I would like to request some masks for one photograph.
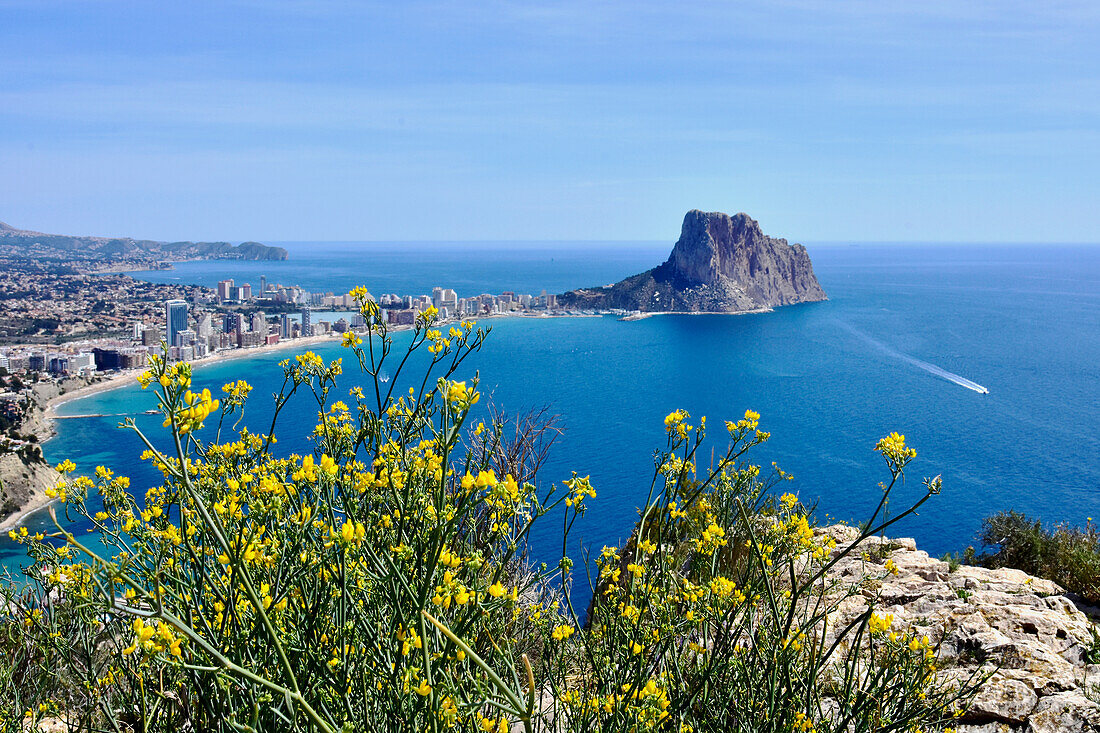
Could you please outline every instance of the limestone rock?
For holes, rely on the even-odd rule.
[[[1033,733],[1100,733],[1100,707],[1095,700],[1087,697],[1079,692],[1066,692],[1041,699],[1033,714],[1029,717],[1027,730]]]
[[[859,592],[843,600],[830,619],[830,628],[841,628],[873,603],[878,613],[894,614],[893,628],[928,636],[939,645],[940,674],[952,679],[964,679],[981,668],[996,671],[977,696],[968,715],[961,721],[960,733],[992,733],[996,731],[1084,731],[1100,733],[1100,665],[1088,664],[1096,620],[1083,613],[1056,583],[1013,569],[991,569],[963,566],[952,572],[947,563],[930,557],[909,539],[867,538],[859,550],[838,562],[829,574],[841,593],[858,585]],[[840,525],[816,530],[837,540],[837,553],[859,536],[855,528]],[[898,573],[887,572],[885,564],[888,558]]]
[[[974,700],[968,714],[969,719],[998,721],[1013,723],[1023,723],[1035,708],[1038,702],[1038,695],[1022,682],[1014,680],[995,677],[985,684]]]

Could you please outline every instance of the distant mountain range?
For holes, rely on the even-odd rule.
[[[244,260],[285,260],[289,254],[285,249],[250,241],[236,245],[226,242],[166,242],[120,238],[58,235],[18,229],[0,222],[0,256],[56,259],[70,261],[107,262],[137,260],[235,259]]]
[[[765,309],[788,304],[826,300],[826,295],[817,281],[808,253],[802,245],[764,235],[757,221],[743,213],[732,216],[723,213],[692,210],[685,216],[680,237],[666,262],[655,268],[611,285],[570,291],[558,297],[559,305],[566,308],[619,309],[647,312],[702,312],[733,313]]]

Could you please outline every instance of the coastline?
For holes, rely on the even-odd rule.
[[[57,408],[67,403],[83,399],[131,384],[144,369],[132,369],[105,375],[97,381],[46,399],[43,409],[36,414],[31,424],[40,438],[40,444],[44,444],[56,436]],[[308,350],[312,347],[329,343],[339,343],[340,339],[337,331],[326,334],[281,341],[276,344],[220,351],[189,362],[198,369],[227,361],[259,357],[276,352],[294,349]],[[534,314],[508,313],[483,315],[477,321],[513,318],[554,318],[599,317],[606,314]],[[390,326],[389,332],[394,333],[412,330],[412,325]]]
[[[137,377],[144,369],[131,369],[102,376],[96,381],[66,392],[50,396],[38,394],[42,403],[26,424],[28,431],[37,435],[44,454],[48,443],[57,436],[57,419],[65,419],[56,412],[63,405],[134,384]],[[48,460],[44,463],[29,465],[17,475],[20,485],[29,486],[30,496],[17,510],[0,520],[0,533],[21,526],[30,516],[42,511],[55,501],[46,496],[45,489],[55,484],[61,478]],[[282,351],[294,350],[303,353],[314,347],[330,343],[340,343],[339,333],[331,333],[281,341],[276,344],[222,351],[189,362],[198,369],[233,360],[264,357]],[[412,330],[411,326],[403,325],[389,328],[391,333]],[[511,317],[515,314],[484,316],[482,320]],[[18,458],[13,454],[2,458],[14,465]],[[545,315],[535,317],[555,317]]]
[[[36,417],[35,427],[39,432],[49,432],[47,437],[40,437],[40,442],[45,443],[56,435],[56,409],[65,404],[131,384],[144,369],[132,369],[106,375],[97,381],[48,399],[43,409]],[[336,332],[325,334],[280,341],[276,344],[219,351],[189,362],[198,369],[227,361],[258,357],[275,352],[294,349],[308,350],[312,347],[329,343],[340,343],[340,334]],[[552,318],[597,317],[605,314],[531,314],[510,313],[479,316],[478,321],[512,318]],[[400,325],[389,327],[390,334],[412,330],[412,326]]]
[[[132,369],[101,376],[96,381],[53,396],[42,396],[44,403],[34,414],[27,426],[39,437],[39,443],[45,455],[46,446],[57,434],[57,419],[65,419],[56,412],[63,405],[134,384],[137,376],[144,369]],[[326,334],[281,341],[276,344],[220,351],[190,362],[197,369],[232,360],[263,357],[280,351],[295,350],[301,353],[315,346],[340,342],[339,333],[331,332]],[[53,468],[53,464],[48,461],[28,467],[34,478],[26,478],[23,482],[32,484],[30,498],[10,515],[0,520],[0,532],[18,527],[31,516],[45,509],[55,501],[45,495],[45,488],[56,483],[60,476]],[[481,315],[475,320],[479,322],[518,318],[548,319],[553,318],[587,318],[617,315],[609,312],[597,311],[588,313],[578,312],[569,313],[523,312]],[[666,313],[645,313],[626,316],[618,320],[633,320]],[[748,311],[730,314],[724,313],[694,313],[691,315],[739,315],[752,312],[769,312],[771,308],[758,311]],[[394,333],[412,330],[412,325],[391,326],[389,332]]]
[[[145,369],[132,369],[113,373],[102,380],[63,394],[49,401],[42,415],[43,423],[51,430],[55,427],[56,409],[66,403],[86,398],[96,394],[113,390],[134,383],[137,375]],[[292,346],[309,346],[334,340],[331,335],[322,335],[284,341],[268,346],[261,346],[245,349],[237,349],[217,352],[189,362],[196,367],[204,367],[226,361],[260,355],[288,348]]]
[[[47,445],[57,434],[57,409],[65,404],[124,387],[135,383],[136,376],[144,370],[134,369],[107,375],[97,381],[45,399],[45,403],[35,413],[28,424],[29,431],[37,435],[44,454]],[[43,510],[55,501],[46,496],[45,489],[55,484],[61,478],[48,460],[43,463],[26,466],[19,477],[24,485],[30,484],[30,496],[16,511],[0,520],[0,533],[21,526],[28,517]],[[269,346],[218,352],[190,363],[200,368],[231,360],[259,356],[296,347],[307,348],[336,340],[331,333],[280,342]],[[11,463],[19,460],[13,453],[6,462]]]

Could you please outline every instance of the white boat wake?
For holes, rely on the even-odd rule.
[[[953,383],[982,394],[989,394],[989,389],[971,380],[946,370],[938,366],[898,351],[862,332],[849,324],[838,320],[837,323],[846,330],[886,354]]]

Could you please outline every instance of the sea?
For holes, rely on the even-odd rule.
[[[459,378],[478,378],[483,403],[512,414],[547,406],[565,426],[539,476],[543,491],[576,473],[589,476],[598,493],[565,547],[575,560],[627,539],[650,488],[654,451],[664,444],[663,417],[678,407],[709,419],[714,454],[724,451],[722,421],[755,409],[772,438],[748,457],[768,470],[773,462],[795,477],[781,487],[815,506],[819,521],[862,521],[875,507],[888,474],[874,443],[895,430],[918,452],[888,508],[894,516],[921,497],[923,477],[942,476],[944,490],[890,531],[913,538],[935,556],[976,545],[983,518],[1004,510],[1018,510],[1051,523],[1083,524],[1100,519],[1100,245],[820,243],[807,245],[819,280],[830,299],[751,315],[667,315],[625,322],[613,316],[491,319],[485,348],[465,362]],[[296,284],[312,291],[346,292],[360,283],[375,293],[428,294],[433,286],[452,287],[462,296],[508,291],[537,294],[613,282],[662,262],[672,245],[667,242],[287,242],[290,257],[284,262],[204,261],[181,263],[171,270],[133,273],[139,279],[213,286],[218,280]],[[153,396],[134,385],[64,404],[61,414],[105,416],[58,420],[58,435],[43,446],[50,462],[71,458],[83,472],[103,464],[131,477],[138,496],[159,477],[137,458],[143,452],[136,434],[117,428],[124,415],[161,441],[160,419],[139,413],[154,406]],[[197,367],[194,384],[216,388],[241,377],[255,385],[244,423],[262,430],[270,418],[270,399],[283,380],[278,362],[294,351],[257,352],[254,356]],[[281,416],[280,450],[308,451],[304,435],[316,419],[317,405],[303,395]],[[546,520],[530,540],[529,557],[554,565],[562,553],[561,522]],[[22,549],[0,538],[0,564],[15,573],[29,562]],[[366,382],[352,361],[346,358],[341,391]],[[328,359],[349,355],[335,342],[317,350]],[[53,527],[42,512],[29,520],[30,529]],[[61,517],[79,536],[89,528]],[[711,448],[703,448],[701,464],[710,461]]]

